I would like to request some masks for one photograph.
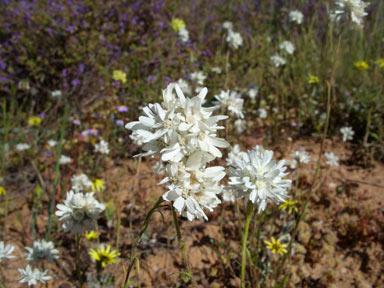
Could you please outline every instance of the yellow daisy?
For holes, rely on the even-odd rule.
[[[31,116],[28,120],[28,124],[31,126],[39,126],[42,120],[43,119],[37,116]]]
[[[309,76],[308,83],[311,84],[318,84],[320,82],[319,77],[315,76],[316,75],[309,74]]]
[[[113,80],[115,81],[119,81],[123,83],[124,85],[127,81],[127,77],[126,73],[120,70],[114,70],[113,73]]]
[[[90,231],[86,231],[85,237],[86,235],[87,240],[96,240],[99,236],[97,232],[93,230]]]
[[[354,66],[361,71],[368,70],[369,68],[369,66],[367,62],[363,61],[358,61],[354,63]]]
[[[294,212],[298,213],[298,206],[297,208],[298,201],[294,200],[287,199],[284,203],[280,204],[279,209],[283,211],[288,211],[289,214],[292,214],[292,211],[296,211]]]
[[[0,197],[2,195],[6,195],[6,191],[4,187],[2,186],[0,186]]]
[[[381,68],[384,68],[384,58],[380,59],[379,59],[375,61],[375,64],[379,64],[380,69]]]
[[[105,182],[101,179],[95,179],[93,183],[92,184],[92,191],[95,192],[102,192],[105,188]]]
[[[270,241],[265,240],[264,243],[266,244],[267,248],[271,250],[274,253],[279,253],[281,256],[288,252],[287,251],[285,248],[287,247],[287,244],[283,244],[279,242],[281,241],[278,239],[277,240],[272,236]]]
[[[117,262],[117,259],[120,254],[118,251],[114,250],[111,251],[111,246],[109,245],[107,246],[102,246],[96,249],[90,249],[89,254],[93,260],[94,259],[97,263],[97,264],[102,266],[103,268],[107,265],[112,264]]]
[[[186,26],[185,22],[181,19],[177,18],[173,18],[172,21],[171,26],[173,30],[177,32],[186,27]]]

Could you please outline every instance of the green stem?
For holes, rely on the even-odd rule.
[[[45,238],[48,242],[50,236],[51,230],[52,219],[52,215],[54,211],[55,205],[56,192],[59,178],[60,170],[60,160],[63,144],[63,142],[66,131],[67,116],[69,108],[68,104],[66,104],[64,114],[62,121],[62,125],[60,133],[60,139],[57,150],[56,161],[55,172],[54,176],[53,191],[49,209],[48,220],[47,228]]]
[[[177,235],[177,237],[184,262],[185,265],[187,269],[187,271],[192,281],[192,285],[193,287],[197,287],[197,284],[194,279],[193,276],[189,263],[187,253],[187,248],[184,241],[183,242],[180,228],[177,215],[172,202],[170,205],[171,207],[173,218]]]
[[[248,239],[249,226],[251,221],[253,210],[253,205],[249,200],[248,202],[246,220],[242,241],[242,246],[241,257],[242,255],[241,264],[241,288],[245,288],[245,277],[246,263],[247,237]]]
[[[81,244],[81,238],[82,234],[75,236],[76,240],[76,271],[77,277],[81,288],[82,286],[83,288],[83,283],[81,275],[80,264],[80,260],[81,248],[80,250]]]
[[[127,287],[128,282],[130,273],[134,265],[136,258],[135,253],[136,255],[136,250],[138,246],[141,242],[143,234],[144,234],[148,227],[152,215],[159,206],[163,201],[162,195],[154,205],[151,209],[146,216],[146,219],[137,239],[136,243],[132,246],[130,258],[130,263],[128,268],[127,271],[123,287]]]

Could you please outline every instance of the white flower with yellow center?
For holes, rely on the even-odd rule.
[[[368,14],[364,11],[370,4],[360,0],[336,0],[335,3],[336,7],[330,12],[330,16],[332,21],[339,22],[344,20],[351,21],[359,26],[363,26],[363,18]]]
[[[237,92],[228,90],[226,91],[221,91],[220,94],[216,95],[215,98],[217,100],[216,104],[217,104],[226,109],[227,109],[230,114],[242,119],[244,118],[243,112],[243,107],[244,101]]]
[[[251,150],[247,151],[246,155],[235,160],[229,168],[229,184],[233,186],[233,188],[237,190],[239,197],[244,197],[258,207],[259,213],[265,209],[268,202],[272,202],[279,203],[284,202],[287,196],[287,192],[291,185],[291,180],[283,178],[289,174],[285,173],[286,169],[284,160],[277,162],[272,159],[273,155],[273,151],[265,150],[260,146],[256,146]]]

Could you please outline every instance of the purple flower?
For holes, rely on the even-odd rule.
[[[75,79],[71,81],[72,86],[76,86],[81,84],[79,83],[81,83],[79,79]]]
[[[124,126],[124,121],[122,120],[117,120],[116,119],[115,124],[119,126]]]
[[[6,68],[6,64],[2,61],[0,59],[0,68],[1,70],[5,70]]]
[[[81,122],[79,120],[75,119],[73,119],[72,122],[74,125],[80,126]]]
[[[91,129],[85,130],[81,132],[81,133],[82,136],[86,136],[91,135],[96,136],[100,133],[99,132],[97,129],[93,128]]]
[[[122,106],[117,106],[118,113],[119,112],[128,112],[128,107],[124,105],[120,105]]]

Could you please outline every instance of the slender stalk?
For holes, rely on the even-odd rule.
[[[83,287],[83,283],[81,274],[80,265],[81,242],[81,240],[82,234],[75,236],[76,242],[76,272],[79,283],[81,288]]]
[[[126,273],[126,275],[123,287],[127,287],[128,282],[130,273],[133,267],[136,260],[136,250],[138,246],[141,242],[143,234],[144,234],[148,227],[152,215],[159,206],[163,201],[162,195],[154,205],[151,209],[146,216],[146,218],[143,226],[136,241],[133,245],[131,251],[130,259],[130,263]]]
[[[55,204],[56,192],[59,179],[60,169],[60,163],[59,163],[61,155],[63,144],[63,142],[66,131],[67,116],[69,108],[68,104],[66,104],[64,114],[64,116],[62,120],[62,123],[60,135],[60,139],[57,150],[56,161],[55,172],[54,176],[53,191],[51,199],[48,217],[48,221],[46,233],[45,238],[47,240],[49,240],[50,234],[51,232],[52,216],[55,206]]]
[[[177,215],[172,202],[170,205],[171,207],[173,218],[177,235],[177,237],[184,262],[185,265],[187,269],[187,271],[192,281],[192,286],[196,288],[197,286],[197,284],[194,279],[193,276],[189,263],[187,253],[187,249],[185,244],[183,240],[182,239],[181,232],[179,224]]]
[[[248,200],[246,219],[243,235],[242,240],[242,246],[241,257],[242,255],[241,264],[241,288],[245,288],[245,277],[246,263],[246,259],[247,253],[246,255],[247,245],[247,241],[249,229],[249,227],[251,220],[253,212],[253,204],[249,201]]]

